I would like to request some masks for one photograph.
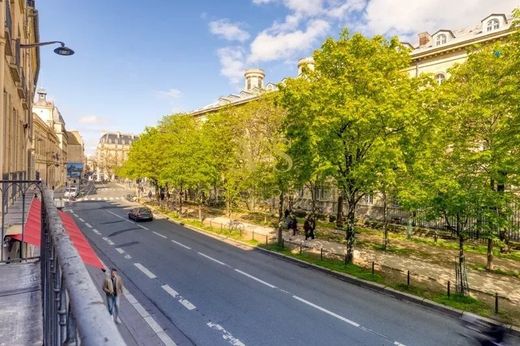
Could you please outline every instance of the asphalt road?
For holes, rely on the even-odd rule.
[[[134,223],[127,219],[128,204],[117,198],[128,194],[112,183],[97,189],[87,186],[85,200],[71,204],[78,224],[106,264],[118,268],[133,296],[158,324],[165,334],[179,345],[446,345],[471,345],[472,340],[466,337],[467,331],[458,321],[418,305],[400,301],[385,295],[341,281],[323,273],[244,247],[238,247],[190,230],[165,220],[156,220],[144,223]],[[147,344],[134,335],[140,332],[133,321],[134,343]]]

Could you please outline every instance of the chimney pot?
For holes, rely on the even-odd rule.
[[[423,32],[418,34],[419,40],[419,47],[422,47],[420,48],[427,46],[428,44],[431,40],[431,35],[427,32]]]

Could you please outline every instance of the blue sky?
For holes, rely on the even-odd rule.
[[[329,34],[335,36],[345,26],[368,35],[377,33],[389,35],[398,34],[405,40],[414,41],[418,31],[435,31],[440,28],[458,28],[477,23],[491,12],[507,12],[520,4],[520,0],[440,0],[415,0],[412,7],[409,0],[151,0],[96,0],[82,1],[60,0],[41,0],[36,3],[40,17],[40,41],[61,40],[77,52],[70,57],[56,56],[49,47],[41,49],[41,69],[38,87],[44,88],[60,109],[69,129],[79,130],[85,140],[87,153],[91,154],[103,130],[116,130],[138,134],[147,126],[153,126],[165,115],[181,111],[189,111],[213,102],[219,97],[241,89],[243,69],[250,67],[261,67],[266,71],[266,81],[278,82],[284,77],[296,75],[296,60],[311,54]]]

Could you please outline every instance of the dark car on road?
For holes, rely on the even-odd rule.
[[[129,219],[135,220],[136,221],[149,221],[153,220],[153,214],[150,208],[144,207],[140,207],[132,209],[131,209],[129,213],[128,214]]]

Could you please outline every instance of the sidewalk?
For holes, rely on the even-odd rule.
[[[2,336],[0,340],[0,346],[21,345],[41,345],[43,340],[43,333],[41,292],[40,281],[40,266],[39,262],[27,262],[23,263],[0,264],[0,335]]]
[[[409,271],[414,274],[425,277],[427,279],[436,281],[443,285],[449,280],[455,283],[455,269],[427,262],[419,258],[412,256],[402,256],[390,253],[366,249],[355,249],[354,254],[354,262],[368,268],[372,261],[380,265],[388,267],[405,272]],[[470,287],[479,291],[486,292],[492,294],[497,293],[502,297],[506,297],[513,303],[520,305],[520,279],[515,277],[475,271],[468,269],[468,282]],[[339,254],[346,254],[346,245],[321,239],[313,239],[305,240],[301,229],[299,234],[292,236],[292,232],[284,231],[283,236],[284,240],[302,245],[308,248],[315,249],[318,254],[321,248],[327,252]],[[265,235],[274,235],[277,231],[272,228],[244,222],[240,222],[243,226],[243,230],[247,232],[253,232]],[[209,221],[226,225],[230,222],[229,218],[224,217],[206,218],[204,223],[209,225]]]

